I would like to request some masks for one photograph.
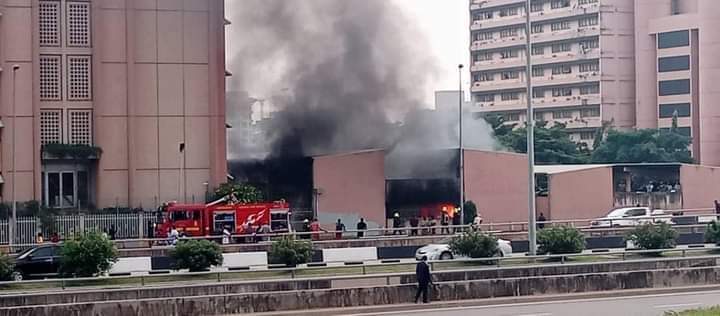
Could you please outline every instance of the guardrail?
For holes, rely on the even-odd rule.
[[[101,289],[105,286],[111,286],[115,288],[122,286],[137,286],[144,287],[150,284],[172,283],[176,285],[185,281],[192,281],[205,280],[215,282],[247,280],[314,278],[341,277],[338,269],[356,271],[354,275],[368,276],[408,274],[397,272],[390,274],[386,273],[394,267],[408,266],[408,273],[413,271],[414,262],[399,262],[392,260],[384,260],[379,263],[347,262],[340,261],[317,263],[311,263],[306,267],[289,267],[285,265],[266,265],[267,270],[251,270],[251,266],[231,267],[226,271],[202,272],[171,272],[166,270],[145,275],[136,275],[110,276],[79,278],[64,278],[37,280],[9,281],[0,282],[0,295],[2,290],[22,288],[25,292],[33,289],[42,290],[53,287],[65,289],[71,287],[95,287]],[[625,261],[646,261],[651,259],[644,257],[630,259],[634,256],[653,254],[679,253],[681,258],[687,258],[689,253],[710,251],[720,253],[720,246],[707,247],[703,247],[642,250],[630,250],[611,252],[599,252],[568,254],[507,257],[477,258],[467,258],[427,261],[432,271],[467,271],[481,269],[495,269],[507,266],[538,266],[543,259],[549,264],[565,264],[573,259],[587,257],[596,257],[601,256],[606,260],[592,262],[598,264]],[[720,254],[712,255],[692,256],[696,258],[713,258],[720,259]],[[467,265],[478,264],[472,268],[464,267],[458,268],[458,264]],[[271,277],[262,278],[252,277],[256,275],[267,274]],[[525,265],[512,265],[508,262],[526,262]],[[671,260],[678,257],[656,258],[654,260],[662,259]],[[322,274],[323,270],[334,272],[327,275]],[[373,268],[378,268],[376,273],[372,273]],[[608,260],[610,256],[618,260]]]

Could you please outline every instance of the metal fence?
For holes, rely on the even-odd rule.
[[[147,236],[149,224],[157,222],[157,217],[149,214],[139,213],[117,213],[115,214],[85,214],[63,215],[55,216],[54,221],[54,230],[50,227],[44,227],[41,223],[41,219],[37,217],[17,217],[14,242],[16,244],[30,244],[35,243],[36,237],[41,232],[44,239],[49,240],[52,233],[57,233],[61,239],[80,233],[88,231],[109,231],[113,225],[116,231],[115,239],[127,239],[142,238]],[[0,221],[0,244],[9,244],[9,221],[5,219]]]

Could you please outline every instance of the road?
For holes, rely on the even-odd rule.
[[[642,316],[655,316],[662,315],[666,311],[680,311],[702,307],[707,307],[720,304],[720,291],[707,291],[703,292],[630,296],[619,298],[605,298],[555,301],[544,303],[524,303],[500,305],[441,308],[437,309],[420,309],[381,313],[353,314],[354,316],[385,315],[438,316],[459,316],[482,315],[505,316],[574,316],[578,315],[587,316],[623,315]]]

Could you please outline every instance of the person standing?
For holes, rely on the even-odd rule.
[[[423,303],[428,303],[428,289],[430,284],[432,283],[430,271],[429,267],[427,263],[427,257],[423,256],[416,266],[416,278],[418,283],[418,287],[415,298],[415,303],[417,303],[421,293],[423,298]]]
[[[357,231],[357,237],[360,238],[364,237],[364,231],[367,230],[367,225],[364,220],[364,218],[360,218],[360,221],[358,222],[356,227]]]
[[[115,240],[116,238],[117,230],[114,224],[112,224],[109,230],[109,236],[110,240]]]
[[[419,220],[418,217],[415,216],[410,219],[410,224],[411,228],[410,235],[415,236],[419,235],[418,234],[418,230],[417,228],[419,224]]]
[[[717,200],[715,200],[714,203],[715,209],[715,213],[719,215],[720,215],[720,202]]]
[[[168,239],[169,239],[171,245],[173,245],[173,246],[177,244],[179,237],[179,233],[175,226],[172,226],[172,227],[168,235]]]
[[[537,220],[538,221],[537,226],[540,229],[544,229],[545,225],[545,223],[547,220],[542,212],[541,212]]]
[[[460,213],[457,212],[453,214],[452,222],[453,226],[455,226],[453,230],[454,233],[458,233],[457,232],[462,230],[463,229],[459,227],[457,227],[461,225],[461,222]]]
[[[308,234],[310,231],[310,223],[308,218],[304,219],[301,230],[302,234],[303,233],[300,238],[303,239],[310,239],[310,235]]]
[[[437,220],[433,215],[432,217],[431,215],[429,224],[430,228],[430,231],[432,235],[435,235],[436,233],[436,228],[435,228],[438,224]]]
[[[224,227],[222,233],[222,244],[228,244],[230,243],[231,233],[227,225],[225,226]]]
[[[448,215],[446,212],[442,212],[441,217],[441,226],[442,226],[441,230],[441,234],[449,234],[450,232],[449,228],[448,227],[450,220]]]
[[[393,235],[400,234],[402,235],[402,231],[398,229],[402,228],[401,227],[401,219],[399,213],[395,212],[393,216],[393,231],[392,233]]]
[[[473,230],[478,231],[480,231],[480,225],[482,224],[483,220],[479,212],[478,212],[474,218],[473,221],[472,226],[473,224]]]
[[[336,223],[335,230],[335,238],[336,240],[340,240],[342,239],[342,235],[343,233],[346,229],[345,225],[342,223],[341,219],[338,219]]]
[[[311,224],[310,225],[310,229],[312,233],[312,240],[316,241],[320,240],[320,231],[327,232],[326,230],[322,229],[317,218],[314,218]]]

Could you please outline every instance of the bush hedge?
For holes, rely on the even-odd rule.
[[[537,236],[538,247],[539,253],[556,254],[569,254],[582,252],[585,248],[585,238],[582,232],[573,227],[565,226],[540,229]]]
[[[95,276],[109,270],[113,263],[117,261],[118,253],[114,245],[107,236],[98,232],[87,232],[81,235],[77,235],[63,243],[60,248],[61,264],[61,273],[67,276],[88,277]]]
[[[674,248],[676,244],[676,239],[678,235],[677,231],[670,225],[666,223],[649,223],[638,226],[627,234],[626,240],[632,241],[637,247],[644,250],[657,249],[665,249]]]
[[[475,231],[470,231],[453,237],[449,244],[451,251],[456,254],[473,258],[483,258],[492,257],[498,254],[498,243],[497,238],[491,235]]]
[[[212,266],[220,266],[223,262],[223,257],[221,248],[217,243],[207,240],[184,240],[177,244],[170,252],[170,256],[174,261],[173,268],[177,270],[182,269],[189,269],[190,272],[206,271]]]
[[[308,242],[298,240],[291,236],[285,236],[280,239],[273,242],[269,254],[270,263],[277,264],[284,264],[290,266],[294,266],[309,262],[312,257],[312,245]]]

